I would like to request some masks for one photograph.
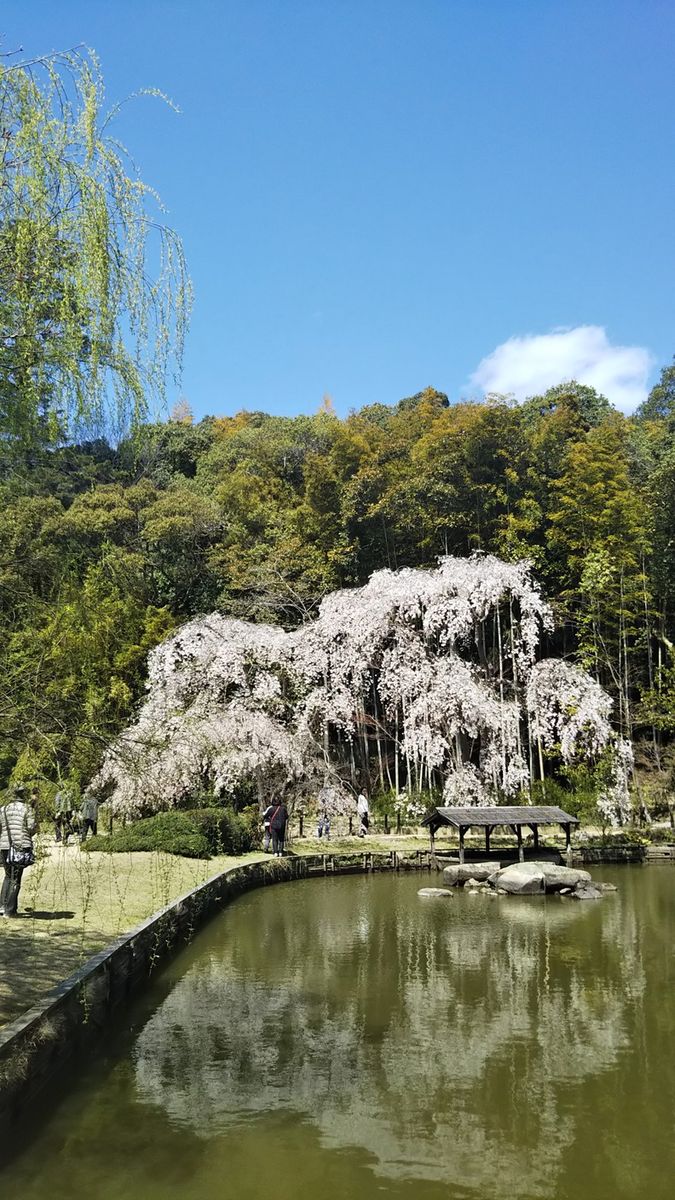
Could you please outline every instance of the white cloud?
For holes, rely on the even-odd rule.
[[[612,346],[603,327],[588,325],[569,329],[555,330],[547,334],[510,338],[482,360],[471,377],[471,384],[486,392],[513,393],[518,400],[542,393],[552,386],[572,379],[593,387],[623,412],[631,412],[648,394],[647,379],[654,360],[649,351],[641,346]]]

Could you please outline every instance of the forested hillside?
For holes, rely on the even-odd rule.
[[[668,367],[640,411],[627,419],[589,388],[569,383],[518,406],[496,396],[479,403],[453,403],[431,388],[391,406],[373,404],[340,420],[327,405],[312,417],[280,418],[258,412],[194,422],[185,410],[164,424],[146,425],[135,439],[112,447],[102,440],[40,452],[3,464],[0,519],[1,703],[0,784],[13,777],[54,779],[63,771],[84,783],[94,771],[110,738],[127,721],[142,693],[147,652],[187,617],[213,610],[290,627],[314,617],[321,596],[333,589],[363,583],[376,568],[433,565],[439,555],[489,551],[507,560],[530,559],[557,616],[549,650],[585,665],[614,697],[617,731],[638,739],[641,766],[668,769],[667,738],[675,723],[674,624],[675,367]]]

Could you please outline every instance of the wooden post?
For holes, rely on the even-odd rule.
[[[349,835],[351,836],[353,833],[353,818],[350,814],[349,819]]]
[[[462,864],[464,863],[464,841],[465,831],[464,827],[460,827],[459,832],[459,863]]]
[[[522,839],[522,826],[517,824],[516,829],[519,861],[522,862],[524,861],[524,853]]]
[[[569,823],[564,826],[566,837],[566,861],[568,866],[571,865],[572,854],[571,851],[571,827]]]
[[[539,832],[538,825],[534,824],[531,827],[533,834],[533,843],[535,851],[538,851],[539,847]]]
[[[303,815],[302,812],[299,816],[299,837],[303,839]]]
[[[490,854],[490,846],[491,826],[485,826],[485,848],[486,854]]]
[[[397,811],[396,818],[396,830],[397,834],[401,834],[401,815],[400,811]]]

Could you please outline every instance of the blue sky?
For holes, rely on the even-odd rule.
[[[430,384],[456,398],[492,389],[524,395],[569,374],[587,377],[628,411],[675,353],[675,70],[675,5],[669,0],[407,0],[193,0],[189,3],[12,0],[1,7],[0,30],[6,51],[22,45],[28,55],[87,42],[100,56],[110,102],[146,85],[162,88],[182,107],[180,117],[151,99],[140,100],[118,126],[148,181],[156,185],[185,244],[196,296],[182,388],[196,415],[254,409],[290,414],[315,411],[328,392],[340,414],[369,402],[391,403]]]

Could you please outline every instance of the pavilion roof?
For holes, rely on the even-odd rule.
[[[575,825],[579,824],[578,819],[558,807],[525,805],[521,806],[505,806],[500,805],[481,807],[436,807],[424,817],[422,824],[439,826],[444,825],[452,826],[459,829],[474,826],[488,826],[495,827],[499,825],[515,826],[522,825],[568,824]]]

